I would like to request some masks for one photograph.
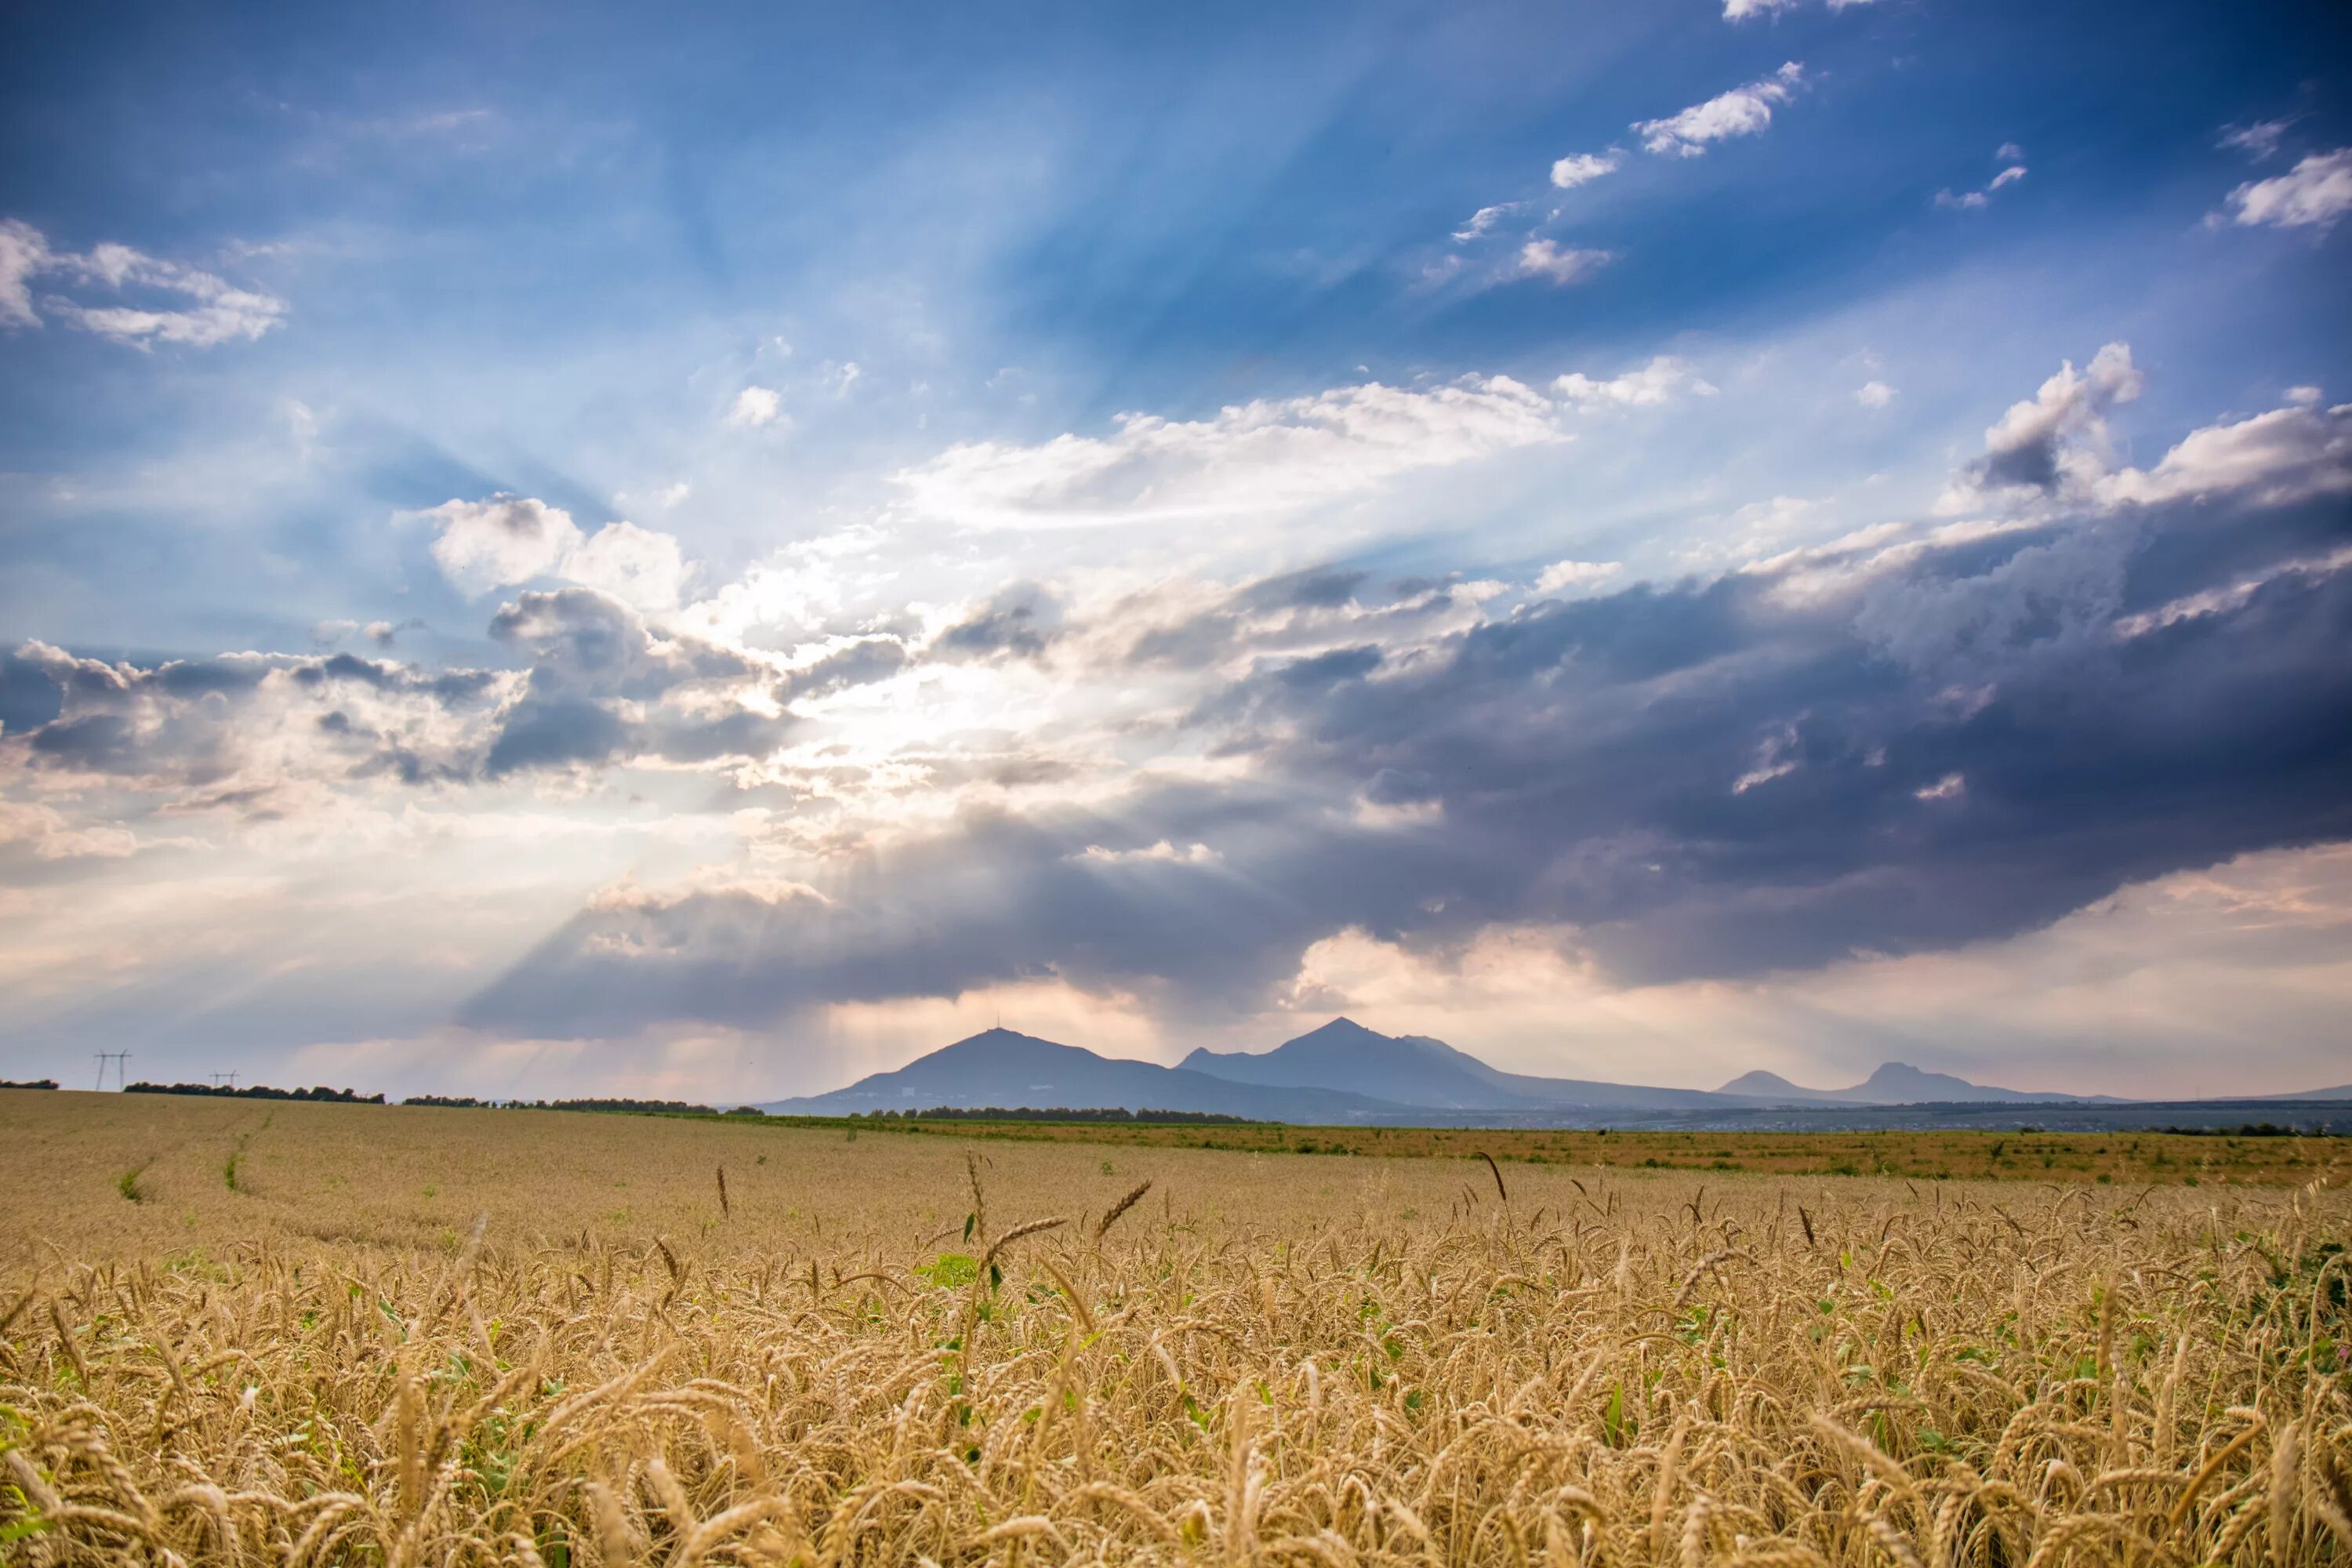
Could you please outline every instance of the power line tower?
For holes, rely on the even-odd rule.
[[[226,1072],[215,1072],[210,1075],[215,1087],[222,1087],[226,1079],[226,1087],[233,1092],[236,1087],[236,1080],[239,1075],[236,1070]]]
[[[127,1062],[131,1053],[124,1051],[112,1053],[103,1052],[94,1053],[99,1064],[95,1089],[102,1090],[106,1064],[110,1060],[116,1064],[118,1090],[127,1089]]]

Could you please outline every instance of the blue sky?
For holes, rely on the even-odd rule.
[[[1827,1082],[1898,1055],[2037,1088],[2287,1089],[2338,1079],[2352,899],[2347,563],[2352,499],[2352,152],[2340,6],[1965,6],[1938,0],[1679,0],[1674,5],[1188,8],[194,10],[16,9],[0,28],[0,1076],[73,1072],[102,1037],[152,1068],[388,1087],[788,1093],[896,1061],[994,1017],[1124,1055],[1273,1043],[1333,1012],[1440,1035],[1520,1069],[1708,1085],[1755,1065]]]

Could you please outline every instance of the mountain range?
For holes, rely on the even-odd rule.
[[[1982,1103],[2126,1103],[2113,1096],[2074,1096],[1977,1085],[1952,1075],[1924,1070],[1906,1064],[1892,1062],[1882,1064],[1865,1081],[1843,1089],[1822,1090],[1804,1088],[1767,1071],[1751,1071],[1725,1084],[1718,1092],[1777,1104],[1889,1105],[1959,1102]]]
[[[1431,1037],[1390,1037],[1340,1017],[1265,1053],[1192,1051],[1176,1068],[1102,1055],[999,1027],[954,1043],[893,1071],[874,1074],[830,1093],[765,1103],[761,1109],[782,1114],[835,1115],[888,1110],[1112,1108],[1205,1112],[1295,1123],[1407,1122],[1430,1118],[1456,1122],[1483,1116],[1517,1123],[1591,1121],[1602,1119],[1961,1105],[2129,1105],[2116,1097],[2029,1092],[1986,1085],[1900,1063],[1885,1063],[1860,1084],[1834,1091],[1804,1088],[1767,1071],[1749,1072],[1712,1091],[1540,1077],[1506,1072]],[[2268,1099],[2286,1100],[2352,1100],[2352,1086]]]

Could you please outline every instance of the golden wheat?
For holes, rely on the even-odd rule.
[[[134,1562],[438,1564],[1209,1562],[1927,1565],[2352,1562],[2347,1205],[2341,1190],[2096,1189],[1515,1168],[1507,1202],[1463,1183],[1463,1163],[1127,1150],[1125,1180],[1095,1172],[1099,1148],[992,1145],[985,1165],[947,1139],[845,1141],[836,1133],[638,1120],[304,1106],[281,1110],[226,1185],[217,1154],[261,1119],[252,1107],[56,1096],[0,1102],[9,1228],[0,1238],[0,1558],[36,1565]],[[985,1223],[982,1200],[1013,1216],[1106,1205],[1103,1224]],[[731,1164],[724,1214],[701,1171]],[[113,1178],[146,1160],[136,1203]],[[1144,1170],[1162,1202],[1132,1215]]]

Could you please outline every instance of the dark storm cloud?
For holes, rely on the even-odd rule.
[[[63,695],[57,679],[40,664],[16,653],[0,653],[0,735],[19,734],[56,720],[60,715]]]
[[[1204,730],[1253,736],[1254,783],[1148,787],[1101,816],[1070,810],[971,817],[934,840],[860,864],[833,901],[693,895],[589,911],[473,1005],[476,1020],[553,1031],[604,1029],[681,1015],[753,1024],[808,1002],[938,994],[1036,973],[1145,991],[1181,1007],[1250,1009],[1294,973],[1303,948],[1349,925],[1414,945],[1463,941],[1491,921],[1560,923],[1622,980],[1722,976],[1995,939],[2050,921],[2133,881],[2256,849],[2352,837],[2352,574],[2309,563],[2352,542],[2352,514],[2340,498],[2267,512],[2210,505],[1814,553],[1719,579],[1536,605],[1396,658],[1350,646],[1303,661],[1262,661],[1196,716]],[[1162,843],[1213,850],[1199,859],[1135,853]]]
[[[1234,596],[1236,605],[1255,612],[1293,608],[1335,608],[1349,604],[1369,575],[1360,570],[1327,568],[1294,573],[1262,580]]]
[[[865,639],[828,655],[811,665],[793,671],[783,683],[782,695],[786,700],[825,696],[844,689],[887,679],[904,668],[909,661],[904,644],[894,638],[879,637]]]
[[[330,778],[390,778],[410,784],[446,784],[551,769],[601,766],[644,757],[695,764],[771,753],[793,722],[782,707],[793,687],[742,655],[688,636],[657,634],[630,607],[590,589],[525,594],[496,613],[490,631],[523,655],[524,670],[431,669],[344,652],[305,657],[235,654],[142,667],[84,658],[42,644],[25,644],[9,661],[7,692],[12,711],[37,721],[5,729],[35,765],[138,778],[158,785],[211,786],[250,765],[295,770]],[[287,721],[289,702],[314,742],[309,751],[255,763],[256,743]],[[850,650],[818,668],[832,688],[875,677],[887,657]],[[739,699],[764,691],[766,711]]]
[[[530,660],[525,694],[499,714],[482,767],[488,778],[545,768],[602,765],[635,756],[692,763],[761,755],[773,750],[791,723],[788,715],[759,713],[722,700],[688,710],[662,702],[674,694],[698,689],[709,695],[774,684],[771,672],[741,655],[691,637],[658,635],[630,607],[589,588],[524,594],[499,612],[490,626],[493,637],[526,649]],[[656,705],[640,718],[627,705]]]
[[[501,677],[496,671],[463,670],[435,672],[341,654],[305,657],[234,653],[142,666],[82,658],[44,644],[26,643],[9,662],[47,686],[55,712],[47,721],[7,732],[35,766],[206,791],[205,798],[234,806],[247,795],[267,799],[276,780],[225,794],[215,788],[240,771],[255,746],[286,718],[266,695],[273,689],[323,705],[305,727],[319,739],[316,758],[325,772],[362,776],[383,772],[443,776],[465,771],[447,761],[403,767],[395,761],[407,742],[353,718],[340,700],[355,689],[396,706],[460,716],[483,710]]]
[[[1459,577],[1407,579],[1390,584],[1387,594],[1364,592],[1370,575],[1362,570],[1325,567],[1262,579],[1238,589],[1214,606],[1142,631],[1129,645],[1127,657],[1133,664],[1198,669],[1243,652],[1264,652],[1329,642],[1329,627],[1345,623],[1367,641],[1406,633],[1414,622],[1450,606]],[[1146,595],[1130,605],[1129,613],[1148,616],[1153,607]]]

